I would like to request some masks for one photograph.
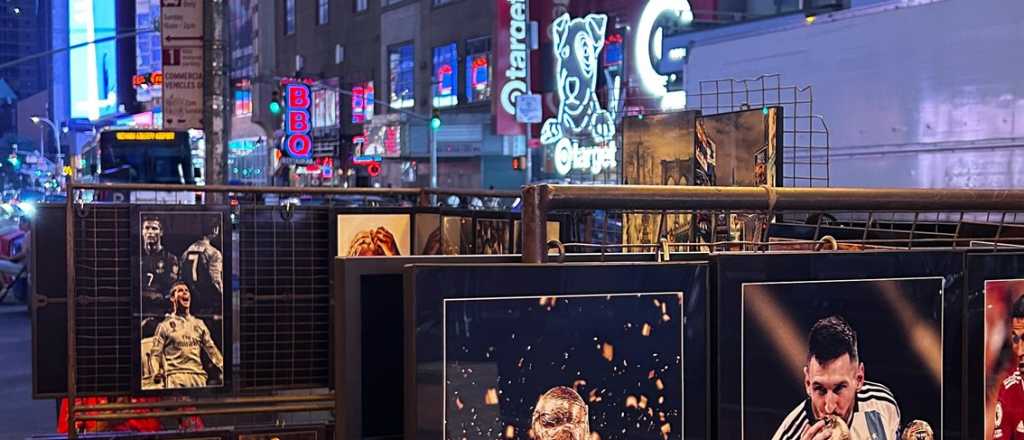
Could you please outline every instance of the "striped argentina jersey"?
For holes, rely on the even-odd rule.
[[[900,426],[900,412],[894,396],[888,388],[881,384],[865,381],[863,386],[858,392],[853,412],[852,419],[849,424],[852,440],[897,440],[897,433]],[[799,440],[802,432],[816,422],[809,398],[805,400],[789,413],[773,436],[771,440]]]

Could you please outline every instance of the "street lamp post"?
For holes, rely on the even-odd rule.
[[[44,123],[49,126],[52,130],[53,137],[56,145],[56,157],[58,166],[63,170],[64,164],[60,142],[59,131],[55,123],[47,118],[39,116],[31,116],[30,118],[33,123],[37,125]],[[42,144],[40,147],[44,148]]]
[[[439,82],[432,79],[430,89],[430,102],[432,118],[428,124],[428,132],[430,136],[430,165],[431,169],[430,182],[430,188],[438,188],[437,149],[437,131],[440,127],[434,127],[433,117],[435,106],[434,100],[435,96],[435,88]]]

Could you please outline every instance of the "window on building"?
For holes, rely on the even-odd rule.
[[[291,35],[295,33],[296,22],[295,11],[295,0],[285,0],[285,35]]]
[[[471,103],[481,101],[485,101],[490,99],[491,70],[490,59],[490,37],[483,37],[466,41],[466,100]]]
[[[318,24],[321,25],[327,24],[329,19],[329,0],[318,0]]]
[[[455,1],[456,0],[433,0],[433,6],[439,6],[451,3]]]
[[[355,0],[354,4],[354,8],[355,12],[362,12],[367,10],[368,8],[368,0]]]
[[[396,108],[409,108],[414,106],[414,47],[411,43],[406,45],[396,46],[389,49],[389,81],[390,105]]]
[[[382,7],[385,7],[398,4],[406,0],[381,0],[381,3]]]
[[[458,84],[457,77],[458,61],[457,46],[454,42],[450,44],[434,48],[433,53],[433,105],[436,107],[450,107],[458,104]]]

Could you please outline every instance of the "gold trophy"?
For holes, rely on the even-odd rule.
[[[823,418],[825,425],[824,432],[831,432],[831,436],[829,438],[832,440],[851,440],[851,435],[849,427],[846,422],[840,417],[832,415],[828,415]]]
[[[934,434],[932,429],[928,423],[920,420],[914,420],[905,425],[899,440],[934,440]]]

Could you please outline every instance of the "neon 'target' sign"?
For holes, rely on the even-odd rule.
[[[310,135],[311,121],[310,115],[311,97],[309,86],[301,83],[290,83],[285,86],[286,105],[285,138],[284,142],[285,150],[293,159],[306,159],[311,157],[312,149],[312,139]]]
[[[659,20],[663,15],[668,14],[677,19],[681,25],[693,22],[694,16],[688,0],[650,0],[643,11],[639,20],[635,43],[636,64],[640,80],[645,90],[650,94],[661,100],[661,108],[665,110],[685,108],[686,102],[686,91],[668,92],[666,85],[667,77],[658,73],[655,67],[660,60],[661,54],[663,31],[659,24]]]
[[[510,21],[509,26],[509,67],[505,72],[507,80],[502,88],[500,96],[500,103],[503,110],[510,115],[515,116],[515,102],[517,97],[527,92],[526,77],[528,51],[527,50],[527,7],[524,0],[509,0]]]

